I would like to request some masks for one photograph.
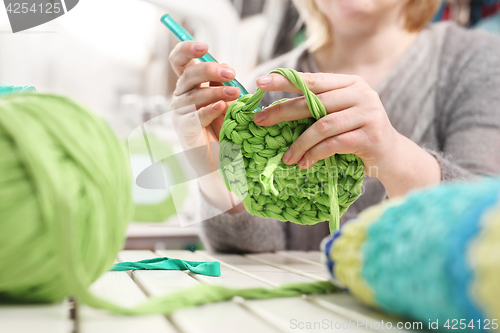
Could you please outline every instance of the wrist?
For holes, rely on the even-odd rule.
[[[245,211],[245,208],[243,202],[227,189],[218,173],[212,173],[199,179],[198,181],[201,194],[208,203],[225,213],[232,214],[236,214]]]
[[[406,194],[413,189],[422,188],[441,182],[441,169],[435,157],[430,154],[415,143],[401,134],[397,133],[393,142],[393,149],[378,167],[378,174],[377,178],[381,181],[385,188],[387,193],[390,198],[401,196]]]

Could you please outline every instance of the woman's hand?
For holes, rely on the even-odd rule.
[[[225,64],[213,63],[201,63],[195,59],[199,58],[208,52],[208,47],[205,43],[186,41],[176,45],[169,58],[173,70],[179,77],[173,96],[172,107],[175,127],[185,150],[203,145],[206,138],[210,142],[218,142],[218,137],[223,121],[224,114],[228,106],[227,102],[237,99],[240,93],[239,88],[222,86],[222,82],[228,82],[235,78],[235,71]],[[202,128],[206,128],[208,139],[203,136]]]
[[[235,71],[225,64],[213,63],[200,63],[197,59],[207,53],[209,47],[203,43],[188,41],[179,43],[171,53],[169,59],[174,71],[179,77],[173,96],[172,105],[174,127],[179,137],[184,150],[188,151],[186,155],[189,161],[200,177],[199,183],[201,191],[212,204],[222,210],[231,213],[238,213],[244,210],[243,204],[239,204],[228,210],[227,201],[232,197],[231,204],[239,201],[233,194],[229,193],[216,170],[219,164],[218,155],[218,145],[211,145],[212,141],[218,144],[220,130],[224,120],[224,115],[230,101],[236,100],[240,94],[240,89],[235,87],[224,87],[221,82],[228,82],[235,78]],[[206,144],[210,145],[211,149],[205,148]],[[212,156],[208,155],[210,150]]]
[[[307,169],[319,161],[335,154],[355,154],[364,161],[366,175],[379,178],[385,186],[390,197],[404,194],[413,188],[420,187],[439,182],[441,178],[440,168],[435,158],[408,139],[398,133],[391,124],[378,95],[364,80],[357,76],[323,73],[319,74],[301,73],[309,89],[316,94],[326,109],[328,114],[314,123],[293,143],[281,160],[288,165],[297,163],[300,168]],[[260,126],[271,126],[278,123],[312,117],[304,97],[299,97],[269,107],[254,115],[254,121]],[[257,84],[260,89],[268,91],[283,91],[301,93],[290,81],[278,74],[270,74],[257,79]]]

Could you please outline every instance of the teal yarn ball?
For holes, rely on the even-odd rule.
[[[0,302],[51,302],[61,300],[69,296],[85,293],[86,288],[102,274],[110,268],[125,239],[125,230],[132,215],[131,184],[128,157],[124,146],[105,121],[68,99],[59,96],[40,94],[19,94],[0,97],[0,273]]]
[[[370,208],[360,214],[358,218],[347,223],[333,236],[323,242],[326,266],[333,277],[346,285],[350,292],[364,302],[390,313],[421,321],[426,329],[430,321],[443,330],[448,330],[456,322],[465,321],[467,331],[478,332],[494,330],[492,320],[500,316],[500,289],[497,284],[500,270],[500,178],[485,178],[479,181],[464,183],[445,183],[429,189],[416,191],[401,199],[386,202]]]

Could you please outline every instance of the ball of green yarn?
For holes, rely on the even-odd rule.
[[[315,94],[310,91],[298,73],[291,69],[276,69],[270,73],[278,73],[284,76],[303,92],[313,117],[294,121],[286,121],[270,127],[257,126],[253,120],[253,115],[265,92],[260,90],[253,94],[243,96],[231,105],[226,114],[220,134],[220,172],[228,189],[244,201],[245,208],[253,215],[306,225],[330,220],[330,231],[338,229],[340,217],[355,200],[359,197],[364,176],[364,165],[360,158],[352,154],[342,155],[338,154],[318,162],[307,170],[300,169],[296,164],[289,166],[280,161],[283,155],[300,135],[317,120],[328,113]],[[281,100],[272,104],[285,101]]]
[[[60,300],[70,295],[78,295],[85,292],[86,288],[111,266],[124,241],[125,230],[132,214],[131,188],[129,164],[124,146],[104,121],[68,99],[58,96],[39,94],[8,95],[0,100],[0,301],[50,302]]]

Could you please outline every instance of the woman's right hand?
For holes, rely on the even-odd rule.
[[[205,145],[206,139],[210,142],[218,142],[220,130],[223,123],[223,118],[229,102],[237,99],[240,94],[240,88],[223,86],[221,82],[229,82],[235,78],[235,71],[229,65],[209,62],[201,63],[196,59],[201,57],[208,52],[208,46],[202,42],[186,41],[177,44],[170,54],[169,59],[174,71],[179,77],[173,96],[172,105],[174,125],[185,150]],[[204,136],[202,128],[206,128],[208,138]]]
[[[230,101],[236,100],[240,94],[240,88],[223,86],[221,82],[229,82],[235,78],[235,71],[226,64],[213,63],[209,62],[201,63],[196,59],[207,53],[208,45],[199,42],[187,41],[178,44],[171,53],[169,59],[174,71],[179,77],[173,96],[172,105],[174,127],[185,151],[189,151],[187,157],[190,163],[200,176],[199,183],[201,191],[212,204],[221,210],[231,213],[238,213],[244,210],[244,204],[234,205],[238,200],[233,194],[228,192],[218,173],[214,172],[218,167],[218,146],[210,144],[214,142],[219,143],[219,134],[224,120],[224,116]],[[207,143],[211,146],[212,157],[208,155],[209,150],[204,147]],[[227,201],[231,197],[232,208],[227,206]],[[204,134],[202,128],[206,129]]]

